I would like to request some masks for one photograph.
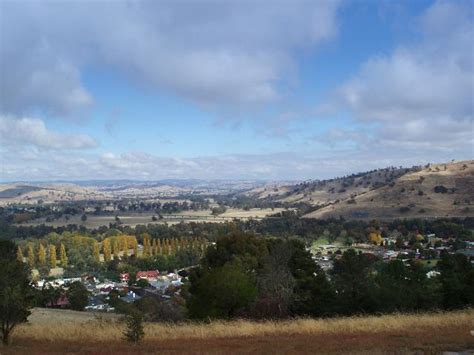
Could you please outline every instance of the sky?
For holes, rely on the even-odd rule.
[[[115,179],[157,180],[166,178],[290,180],[322,179],[389,166],[404,166],[469,159],[474,157],[474,5],[473,1],[296,0],[218,1],[150,0],[132,1],[0,0],[0,181],[29,181]]]

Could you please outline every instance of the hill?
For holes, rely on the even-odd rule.
[[[376,219],[414,217],[432,218],[439,217],[463,217],[474,216],[474,160],[441,164],[427,165],[423,167],[401,168],[391,167],[328,180],[305,182],[297,185],[277,186],[268,186],[250,191],[247,194],[256,198],[293,204],[304,203],[311,205],[314,210],[303,217],[310,218],[337,218],[341,216],[347,219]]]
[[[20,325],[14,334],[12,347],[2,349],[2,354],[61,353],[128,353],[171,353],[175,354],[194,353],[218,354],[227,353],[278,353],[282,354],[339,353],[438,353],[445,351],[460,351],[474,348],[474,338],[471,334],[474,316],[473,310],[468,310],[453,312],[405,315],[401,314],[377,316],[323,319],[299,319],[283,321],[267,321],[259,322],[242,320],[234,321],[214,321],[207,323],[164,324],[156,323],[145,323],[145,339],[141,345],[130,345],[125,342],[122,335],[123,325],[116,316],[109,314],[94,314],[82,312],[34,309],[29,324]]]

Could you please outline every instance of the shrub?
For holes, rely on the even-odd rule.
[[[125,339],[130,342],[139,343],[144,336],[145,335],[143,327],[143,316],[141,312],[135,310],[131,310],[129,314],[125,318],[126,328],[124,332]]]

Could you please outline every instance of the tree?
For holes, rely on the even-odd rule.
[[[10,341],[10,335],[16,325],[27,321],[27,317],[31,314],[29,310],[32,305],[32,289],[29,279],[29,271],[25,264],[19,262],[16,257],[16,248],[15,244],[9,241],[0,241],[0,313],[1,337],[3,345],[8,345]]]
[[[49,247],[49,264],[50,268],[56,268],[57,260],[56,250],[56,246],[52,244]]]
[[[92,253],[93,261],[98,264],[100,263],[100,247],[98,242],[94,242],[93,244],[93,248]]]
[[[29,244],[27,250],[27,255],[29,268],[32,269],[35,267],[35,259],[34,250],[32,244]]]
[[[446,253],[441,256],[441,260],[438,262],[437,266],[441,274],[440,273],[439,279],[441,283],[441,290],[443,307],[446,309],[455,309],[460,308],[474,304],[474,268],[467,258],[467,257],[461,254],[450,255]]]
[[[85,222],[87,219],[87,215],[86,214],[82,214],[81,219],[82,222]]]
[[[125,339],[130,342],[139,343],[144,336],[145,335],[143,327],[143,314],[139,311],[134,309],[129,312],[125,318],[126,328],[124,332]]]
[[[348,249],[339,260],[335,260],[332,272],[332,279],[337,295],[336,300],[338,312],[342,314],[349,314],[374,311],[375,305],[373,292],[374,288],[370,275],[370,267],[372,262],[369,256],[364,254],[358,253],[353,249]]]
[[[109,262],[111,259],[111,250],[110,239],[106,238],[103,242],[102,245],[103,253],[105,262]]]
[[[61,243],[60,250],[60,257],[61,267],[66,268],[68,264],[68,258],[66,252],[66,250],[64,244]]]
[[[20,246],[18,246],[16,256],[18,261],[23,262],[24,256],[23,257],[23,252]]]
[[[44,267],[46,264],[46,251],[43,245],[40,242],[38,249],[38,262],[40,267]]]
[[[86,306],[87,306],[89,293],[85,286],[81,282],[77,281],[70,284],[66,294],[68,298],[70,305],[71,309],[79,311],[83,311]]]
[[[190,300],[189,309],[191,317],[196,318],[231,318],[251,304],[255,299],[257,295],[257,290],[256,283],[253,277],[247,274],[236,265],[228,264],[205,273],[202,277],[196,278],[196,274],[191,276],[192,287],[189,290],[192,296]]]

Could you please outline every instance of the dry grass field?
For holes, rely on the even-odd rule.
[[[187,211],[182,211],[171,217],[164,214],[162,220],[153,221],[152,217],[157,214],[143,213],[126,213],[118,214],[121,222],[124,225],[134,227],[140,224],[144,225],[151,224],[161,224],[165,223],[172,224],[183,222],[204,222],[221,223],[236,218],[245,220],[251,218],[263,218],[269,215],[281,212],[284,208],[277,208],[273,209],[267,208],[255,208],[247,211],[240,209],[229,209],[223,214],[216,216],[212,215],[211,210]],[[43,224],[54,227],[59,227],[71,224],[83,225],[87,228],[93,229],[102,226],[107,226],[111,223],[115,223],[115,215],[103,216],[87,215],[87,221],[81,221],[81,215],[76,215],[65,219],[64,217],[48,222],[43,218],[31,221],[22,225],[29,225],[33,226]]]
[[[140,345],[130,345],[122,339],[123,326],[117,315],[105,314],[102,318],[93,314],[54,310],[34,310],[29,324],[21,325],[13,335],[13,344],[8,348],[0,349],[0,354],[42,354],[53,353],[106,354],[167,353],[179,354],[183,353],[204,354],[243,353],[247,354],[274,353],[284,354],[345,353],[375,354],[384,353],[420,353],[434,354],[446,351],[466,351],[474,348],[474,337],[471,333],[474,329],[474,310],[453,312],[410,315],[394,315],[342,318],[322,320],[304,319],[273,322],[233,321],[229,322],[191,323],[177,325],[152,323],[145,325],[146,337]]]

